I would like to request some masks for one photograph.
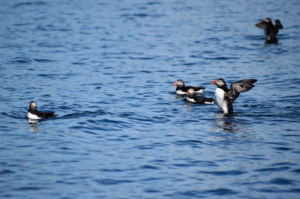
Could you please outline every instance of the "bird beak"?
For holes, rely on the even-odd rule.
[[[261,21],[264,22],[266,20],[264,19]]]
[[[211,82],[212,85],[216,85],[216,84],[215,80]]]
[[[176,81],[173,85],[173,86],[177,86],[177,82]]]
[[[30,105],[30,108],[34,107],[33,106],[32,102]]]
[[[189,91],[187,91],[187,95],[189,95]]]

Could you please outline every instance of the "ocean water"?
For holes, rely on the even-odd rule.
[[[143,198],[300,198],[300,53],[300,1],[222,1],[214,0],[192,1],[171,0],[161,1],[101,1],[91,0],[83,1],[59,0],[43,1],[16,0],[1,2],[0,9],[0,101],[0,198]],[[224,116],[216,105],[205,105],[189,103],[184,96],[177,96],[173,85],[176,80],[183,79],[187,85],[205,86],[204,97],[214,97],[216,87],[209,83],[218,78],[223,78],[230,84],[241,79],[254,78],[258,80],[252,90],[241,94],[234,104],[235,114]],[[267,43],[263,31],[253,25],[267,17],[280,20],[284,28],[280,30],[275,43]],[[40,111],[54,111],[59,116],[32,123],[26,119],[29,102],[35,100]]]

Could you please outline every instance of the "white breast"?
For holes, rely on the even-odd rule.
[[[197,102],[192,98],[188,98],[187,96],[187,100],[191,102]]]
[[[41,118],[36,115],[32,114],[29,112],[28,111],[27,117],[30,119],[43,119]]]
[[[226,113],[228,112],[227,103],[224,99],[225,92],[223,92],[225,91],[219,88],[217,88],[215,94],[216,100],[219,108]]]
[[[182,95],[187,93],[180,90],[177,90],[176,93]]]

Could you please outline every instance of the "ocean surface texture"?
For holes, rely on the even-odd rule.
[[[0,138],[0,198],[32,199],[121,198],[151,199],[166,198],[242,198],[261,199],[300,198],[300,0],[279,1],[162,0],[113,0],[109,1],[87,0],[83,1],[69,0],[17,0],[3,1],[0,6]],[[254,78],[258,80],[252,90],[241,94],[234,104],[234,115],[223,115],[217,105],[194,104],[187,101],[185,96],[176,95],[174,82],[181,78],[188,86],[205,86],[204,97],[215,97],[215,86],[210,82],[222,77],[229,84],[242,79]],[[278,32],[278,42],[268,43],[262,29],[254,26],[266,17],[280,20],[284,28]],[[38,110],[55,111],[58,117],[37,121],[27,121],[27,114],[30,101],[37,101]]]

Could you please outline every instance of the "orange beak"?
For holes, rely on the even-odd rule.
[[[177,82],[176,81],[173,85],[173,86],[177,86]]]
[[[32,108],[32,102],[30,105],[30,108]]]
[[[264,19],[261,21],[264,22],[266,20]]]
[[[211,82],[212,85],[216,85],[215,80]]]
[[[188,96],[190,94],[188,90],[187,93]]]

